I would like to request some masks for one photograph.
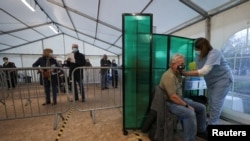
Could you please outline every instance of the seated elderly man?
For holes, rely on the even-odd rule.
[[[205,105],[202,104],[191,100],[192,99],[184,98],[182,96],[182,78],[181,73],[184,68],[185,68],[184,63],[184,58],[181,54],[176,54],[171,57],[170,62],[170,68],[166,71],[163,74],[161,78],[160,83],[159,85],[162,90],[164,90],[167,95],[168,102],[167,103],[168,108],[169,106],[169,111],[180,118],[181,119],[183,124],[184,135],[183,140],[186,141],[195,141],[195,139],[196,135],[204,139],[207,139],[206,124],[206,109]]]

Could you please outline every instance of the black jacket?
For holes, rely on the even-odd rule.
[[[69,76],[70,74],[69,78],[71,79],[71,76],[74,69],[78,67],[82,67],[85,66],[86,62],[85,57],[85,55],[81,53],[78,51],[74,53],[75,63],[69,62],[71,61],[66,61],[66,66],[69,67]],[[75,80],[81,78],[83,78],[83,73],[82,69],[77,69],[74,74],[74,78]]]
[[[32,67],[38,67],[38,66],[42,67],[46,67],[47,58],[43,56],[43,57],[38,58],[33,64]],[[55,67],[59,67],[59,66],[56,59],[50,57],[49,62],[50,62],[50,66],[55,65]]]
[[[5,68],[16,68],[15,63],[11,62],[9,62],[6,64],[4,63],[2,67]],[[10,76],[11,78],[15,78],[17,76],[17,72],[12,70],[13,71],[9,71],[11,73],[7,73],[9,72],[7,71],[5,71],[7,76],[11,75]]]
[[[111,64],[110,60],[106,60],[102,58],[100,62],[101,67],[110,67],[111,65]],[[101,74],[106,74],[108,72],[108,68],[102,68],[101,70]]]

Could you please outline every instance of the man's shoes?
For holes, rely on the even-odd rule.
[[[200,132],[202,133],[197,133],[197,135],[196,136],[201,138],[205,140],[207,140],[208,134],[207,132]]]
[[[56,105],[58,103],[52,103],[52,106]]]
[[[85,102],[85,99],[82,99],[82,102]]]
[[[106,89],[110,89],[108,87],[104,87],[103,89],[102,87],[102,90]]]
[[[51,102],[46,102],[42,104],[43,106],[51,104]]]

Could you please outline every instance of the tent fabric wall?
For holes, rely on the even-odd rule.
[[[235,33],[241,30],[248,28],[250,28],[250,11],[249,13],[250,5],[250,1],[242,5],[238,6],[213,17],[212,16],[211,25],[211,40],[212,44],[214,44],[216,48],[221,48],[226,40]]]
[[[59,61],[60,60],[65,60],[68,53],[72,51],[71,45],[74,43],[78,44],[80,52],[85,54],[87,59],[88,58],[89,58],[93,66],[100,66],[100,61],[103,55],[103,54],[107,54],[110,60],[115,59],[118,63],[121,61],[118,61],[118,56],[104,50],[100,49],[76,39],[68,36],[66,35],[61,34],[50,38],[28,44],[18,47],[6,50],[1,52],[0,57],[2,63],[0,63],[1,64],[3,64],[2,58],[4,57],[8,57],[10,62],[11,61],[15,63],[17,67],[31,67],[33,63],[34,62],[40,57],[42,56],[43,50],[45,48],[49,48],[53,49],[53,53]]]
[[[124,13],[150,13],[154,15],[154,21],[155,33],[161,34],[166,31],[170,34],[178,29],[190,24],[195,23],[202,19],[221,12],[231,7],[235,7],[241,4],[245,3],[250,0],[239,0],[235,1],[231,0],[203,1],[195,0],[189,1],[179,0],[142,0],[138,1],[130,0],[123,1],[111,0],[99,1],[101,0],[86,0],[83,4],[82,0],[67,0],[63,2],[60,0],[25,0],[32,5],[35,11],[31,12],[20,0],[7,0],[1,1],[0,8],[0,14],[2,22],[0,28],[1,33],[0,44],[0,50],[14,47],[46,38],[56,35],[49,27],[50,26],[54,27],[58,34],[64,34],[70,36],[104,50],[108,51],[117,55],[121,55],[122,51],[121,30],[121,15]],[[109,10],[111,6],[113,10]]]
[[[205,37],[205,33],[206,21],[204,20],[200,22],[199,22],[188,27],[177,32],[173,33],[173,35],[178,36],[193,38],[201,37]]]
[[[250,1],[243,4],[223,12],[217,15],[211,17],[211,43],[215,48],[220,49],[228,38],[238,31],[250,27],[250,11],[249,13],[250,5]],[[205,37],[206,21],[204,20],[202,21],[197,23],[183,29],[174,33],[173,34],[173,35],[191,38]]]

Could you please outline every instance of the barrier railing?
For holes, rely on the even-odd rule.
[[[110,109],[117,108],[121,108],[122,106],[122,75],[121,68],[115,67],[117,68],[111,67],[80,67],[73,70],[72,78],[72,86],[76,83],[75,78],[74,79],[73,75],[76,72],[80,73],[80,76],[83,76],[84,94],[85,95],[84,102],[82,100],[82,95],[80,86],[77,83],[77,89],[79,99],[77,102],[75,99],[75,87],[72,87],[73,97],[73,101],[74,103],[75,109],[81,112],[87,112],[85,111],[89,111],[94,124],[96,122],[95,117],[95,111],[100,110]],[[115,80],[115,76],[112,76],[112,70],[116,69],[118,73],[117,85],[117,87],[115,81],[113,86],[111,82]],[[101,84],[103,80],[102,79],[103,75],[106,75],[107,83],[107,88],[102,88]],[[106,69],[107,74],[105,74],[100,70],[102,69]]]
[[[67,88],[62,89],[63,85],[68,85],[67,78],[66,74],[62,68],[53,68],[57,70],[53,75],[55,75],[56,81],[55,79],[56,84],[57,102],[52,104],[52,83],[45,83],[45,79],[43,78],[43,74],[39,73],[38,72],[38,68],[0,68],[0,101],[1,99],[0,108],[0,120],[5,120],[35,117],[50,115],[55,115],[54,130],[57,126],[58,122],[58,116],[63,118],[62,114],[68,111],[71,105],[69,92]],[[47,84],[50,89],[51,104],[44,105],[45,101],[46,103],[45,96],[44,83]],[[48,67],[40,67],[39,69],[53,69]],[[61,74],[58,73],[60,70]],[[51,79],[52,75],[51,77],[47,79]]]
[[[45,90],[44,86],[45,80],[42,73],[38,73],[38,68],[32,68],[0,68],[0,120],[7,120],[25,118],[53,115],[55,116],[54,121],[54,129],[56,129],[59,122],[59,118],[64,119],[63,114],[70,110],[73,106],[78,112],[90,112],[91,118],[93,119],[93,123],[95,123],[95,111],[122,107],[122,75],[121,68],[103,67],[84,67],[76,68],[73,72],[71,78],[67,75],[69,70],[68,68],[48,67],[39,67],[39,69],[50,69],[57,70],[56,73],[52,74],[57,76],[57,103],[55,104],[52,103],[53,99],[52,88],[52,83],[49,84],[50,90],[50,94],[51,104],[42,105],[46,101]],[[85,96],[85,102],[80,101],[82,100],[81,89],[77,83],[76,88],[78,91],[79,99],[77,102],[75,99],[75,80],[73,76],[76,71],[80,71],[82,77],[83,85]],[[107,80],[109,89],[101,89],[101,77],[100,69],[107,69],[109,73],[107,76]],[[111,74],[112,69],[116,69],[118,72],[118,85],[113,87],[112,84],[112,78],[114,78]],[[57,73],[60,71],[62,73]]]

